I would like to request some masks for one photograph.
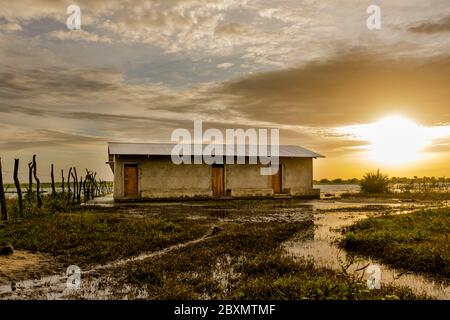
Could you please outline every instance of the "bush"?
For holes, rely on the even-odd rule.
[[[383,193],[388,192],[389,181],[388,176],[381,173],[379,169],[375,172],[371,172],[367,173],[366,174],[363,178],[360,183],[361,189],[362,192],[367,193]]]

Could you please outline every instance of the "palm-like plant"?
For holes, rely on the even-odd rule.
[[[389,181],[388,176],[381,173],[379,169],[378,170],[374,172],[370,172],[366,173],[360,183],[361,189],[362,192],[367,193],[383,193],[388,192]]]

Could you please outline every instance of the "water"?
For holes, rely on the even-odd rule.
[[[436,282],[420,275],[414,274],[403,274],[399,271],[382,264],[377,261],[358,257],[355,261],[344,251],[335,244],[342,236],[340,229],[377,213],[372,211],[346,212],[348,211],[316,211],[314,214],[314,222],[315,228],[309,239],[294,239],[286,242],[282,245],[287,254],[295,258],[299,257],[312,260],[316,265],[340,271],[344,265],[354,262],[346,271],[355,275],[367,278],[367,274],[364,273],[368,265],[377,265],[381,271],[381,284],[391,284],[397,286],[408,286],[415,294],[425,294],[436,299],[450,300],[450,286],[445,284]],[[406,210],[401,206],[393,206],[394,213],[401,214],[409,212],[411,210]]]
[[[360,186],[356,184],[318,184],[320,185],[315,185],[312,187],[320,189],[320,192],[322,197],[327,194],[332,194],[336,196],[338,196],[344,193],[356,193],[360,191]]]
[[[5,193],[5,197],[10,199],[14,199],[17,198],[17,193],[15,188],[8,188]],[[49,188],[40,188],[40,193],[45,194],[50,194],[52,191],[51,187]],[[26,188],[22,188],[22,195],[25,195],[27,191],[27,189]],[[62,189],[60,188],[55,188],[56,192],[62,192]],[[35,192],[36,190],[34,187],[33,191]],[[65,189],[67,193],[67,188],[65,188]]]

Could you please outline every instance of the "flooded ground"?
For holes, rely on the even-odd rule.
[[[372,215],[387,214],[403,214],[419,208],[435,206],[430,202],[405,203],[398,200],[374,199],[338,200],[313,200],[307,201],[295,199],[248,201],[235,200],[231,201],[156,202],[148,203],[114,203],[111,196],[91,200],[89,205],[104,211],[112,210],[117,214],[138,219],[150,216],[175,216],[193,220],[211,218],[218,223],[233,221],[241,223],[282,221],[286,222],[313,221],[314,226],[303,234],[284,243],[282,247],[286,253],[296,259],[300,257],[310,259],[318,266],[339,270],[343,268],[348,272],[364,278],[367,265],[376,265],[380,267],[382,284],[392,283],[396,285],[409,287],[418,294],[424,293],[438,299],[450,299],[450,288],[418,275],[401,273],[369,259],[355,259],[349,256],[335,244],[341,235],[339,229]],[[156,252],[144,252],[137,256],[127,259],[114,261],[82,271],[82,279],[81,290],[67,290],[67,278],[65,270],[57,274],[41,277],[45,272],[49,257],[34,254],[17,251],[13,256],[16,261],[21,261],[22,265],[7,264],[10,269],[3,268],[5,261],[0,260],[0,270],[4,270],[0,278],[0,299],[24,299],[28,298],[51,299],[85,298],[90,299],[115,298],[118,291],[122,292],[121,298],[151,298],[150,294],[116,283],[107,271],[113,268],[137,260],[148,260],[151,264],[151,259],[186,246],[208,239],[208,234],[198,239],[166,248]],[[25,280],[19,270],[25,271],[35,267],[32,280]],[[15,283],[11,282],[17,274],[21,275]],[[441,206],[449,203],[440,203]]]
[[[361,188],[358,184],[318,184],[320,185],[315,185],[312,187],[320,189],[321,197],[325,197],[331,195],[335,196],[339,196],[344,193],[355,193],[359,192]]]
[[[390,284],[397,286],[405,286],[411,288],[415,294],[425,294],[436,299],[450,299],[450,288],[449,284],[439,283],[423,276],[410,273],[404,273],[386,266],[375,260],[358,257],[348,254],[342,249],[338,247],[337,242],[342,236],[341,229],[370,216],[375,216],[380,214],[380,210],[374,210],[375,207],[365,206],[367,207],[361,207],[361,211],[347,211],[348,208],[336,209],[338,208],[329,208],[332,210],[317,210],[314,214],[314,229],[306,241],[303,234],[301,240],[293,239],[284,243],[283,247],[287,254],[295,258],[301,257],[302,258],[311,259],[315,265],[324,267],[353,274],[355,277],[366,280],[369,275],[367,271],[369,266],[375,266],[379,268],[380,274],[381,285]],[[414,210],[422,205],[409,206],[389,204],[391,214],[404,214]]]

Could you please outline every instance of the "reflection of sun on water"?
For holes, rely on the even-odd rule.
[[[403,164],[412,162],[421,159],[424,154],[424,149],[432,144],[433,139],[439,138],[447,135],[449,130],[449,126],[437,127],[425,127],[417,124],[409,119],[399,116],[391,116],[370,124],[364,125],[359,125],[342,128],[341,131],[352,134],[358,139],[365,140],[371,143],[366,147],[368,157],[376,162],[388,164]]]

